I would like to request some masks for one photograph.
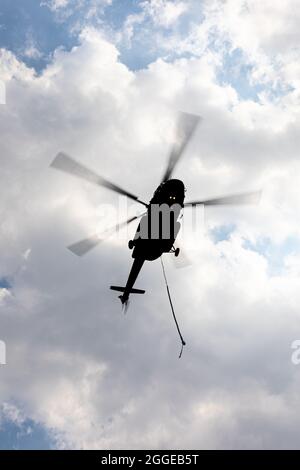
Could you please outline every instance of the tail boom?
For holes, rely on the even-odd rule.
[[[135,257],[133,262],[129,276],[125,287],[115,286],[110,286],[110,289],[120,292],[124,293],[118,297],[121,299],[122,304],[126,304],[128,301],[130,293],[131,294],[144,294],[146,290],[137,289],[133,288],[133,286],[135,282],[144,263],[145,259],[139,257]]]

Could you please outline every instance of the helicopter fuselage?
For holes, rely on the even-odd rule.
[[[171,251],[177,236],[180,229],[180,222],[178,221],[185,197],[185,189],[182,181],[175,179],[171,179],[161,184],[155,192],[148,206],[147,213],[142,217],[133,240],[129,242],[129,247],[133,249],[132,257],[152,261],[160,257],[163,253]]]
[[[120,297],[123,304],[126,304],[131,293],[143,294],[145,291],[133,287],[141,269],[145,261],[152,261],[157,259],[164,253],[173,251],[176,257],[179,253],[179,249],[175,250],[174,244],[180,228],[180,222],[178,221],[185,197],[185,188],[182,181],[175,179],[171,179],[163,183],[158,187],[149,203],[146,214],[142,218],[137,229],[134,239],[129,241],[128,245],[133,251],[132,256],[134,259],[128,279],[125,287],[115,286],[111,286],[111,289],[124,293]]]

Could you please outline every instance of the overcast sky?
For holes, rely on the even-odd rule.
[[[300,90],[300,8],[298,0],[25,0],[0,0],[0,79],[5,86],[0,105],[0,340],[6,342],[6,365],[0,365],[0,448],[109,448],[184,449],[299,448],[300,404],[300,367],[291,362],[292,342],[300,338],[300,212],[299,112]],[[164,256],[175,308],[187,346],[179,360],[180,344],[170,310],[159,261],[145,264],[136,286],[147,290],[145,296],[132,296],[128,313],[123,315],[117,294],[108,289],[111,284],[124,285],[132,262],[126,241],[135,234],[134,223],[122,238],[112,237],[81,259],[71,254],[66,246],[105,227],[121,202],[115,194],[51,170],[48,166],[61,149],[148,202],[164,171],[177,110],[198,114],[204,118],[174,175],[185,182],[187,200],[263,188],[260,206],[205,210],[204,222],[196,233],[185,232],[182,243],[193,265],[175,270],[168,254]]]

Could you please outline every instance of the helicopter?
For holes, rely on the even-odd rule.
[[[172,178],[175,169],[202,118],[200,116],[180,111],[178,118],[176,136],[169,155],[167,166],[160,183],[155,191],[151,200],[147,203],[141,200],[137,196],[104,178],[63,152],[58,153],[50,165],[53,168],[88,181],[99,186],[104,187],[124,196],[144,206],[146,211],[139,215],[132,217],[110,229],[111,233],[140,219],[134,238],[128,242],[128,246],[132,253],[133,263],[125,286],[110,286],[110,289],[121,293],[119,297],[123,305],[127,305],[130,294],[144,294],[145,290],[139,289],[134,286],[141,269],[146,261],[153,261],[159,258],[165,253],[173,253],[175,257],[179,256],[180,249],[174,245],[181,225],[178,219],[183,209],[199,206],[235,205],[240,204],[256,204],[259,200],[262,191],[247,192],[208,199],[202,199],[185,202],[185,194],[186,190],[184,184],[181,180]],[[93,235],[67,247],[76,255],[83,256],[103,240],[98,235]]]

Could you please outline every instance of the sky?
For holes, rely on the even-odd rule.
[[[300,339],[300,240],[299,217],[300,204],[299,121],[300,81],[300,10],[298,0],[26,0],[0,0],[0,332],[0,343],[6,347],[6,364],[0,364],[0,449],[298,449],[300,417],[300,366],[292,362],[293,342]],[[188,213],[180,242],[192,264],[175,270],[170,254],[163,256],[173,300],[186,345],[182,357],[178,359],[180,344],[170,310],[159,261],[146,263],[135,286],[146,289],[146,295],[133,297],[126,315],[122,313],[120,302],[108,285],[125,283],[132,261],[126,242],[135,234],[134,223],[118,237],[112,237],[80,259],[65,247],[112,224],[118,211],[138,213],[140,209],[112,193],[48,168],[56,154],[62,150],[148,202],[163,175],[177,114],[179,110],[200,115],[203,119],[174,174],[185,182],[187,199],[200,199],[231,193],[263,189],[259,206],[197,210],[202,224],[193,232]]]

